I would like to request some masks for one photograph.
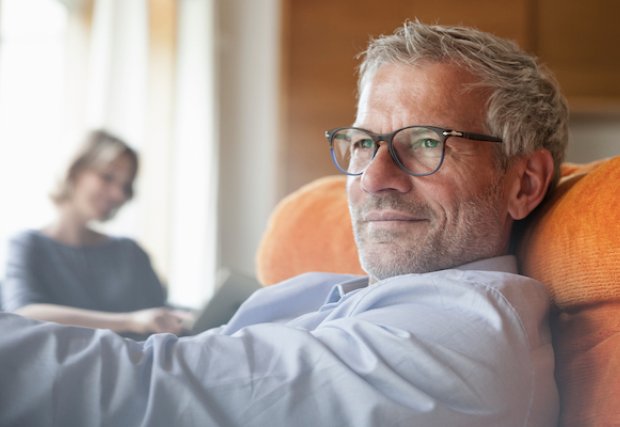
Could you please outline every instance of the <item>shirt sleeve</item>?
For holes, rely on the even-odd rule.
[[[38,276],[40,273],[37,266],[37,248],[36,243],[29,234],[25,232],[10,239],[8,243],[5,277],[2,288],[2,299],[3,309],[7,311],[12,311],[29,304],[48,302],[48,297],[41,281]]]
[[[35,323],[7,314],[0,317],[0,327],[4,332],[0,338],[0,376],[5,384],[12,384],[10,396],[6,387],[0,393],[0,425],[36,425],[52,418],[62,425],[111,425],[334,426],[500,426],[504,427],[550,425],[530,423],[532,383],[537,374],[530,353],[534,342],[548,359],[548,343],[527,335],[512,308],[495,295],[471,295],[457,287],[442,292],[438,300],[432,283],[418,295],[418,302],[400,301],[398,292],[342,307],[350,313],[323,319],[320,326],[310,330],[288,323],[258,323],[226,336],[211,330],[196,337],[178,338],[168,334],[154,335],[143,343],[124,340],[108,332]]]

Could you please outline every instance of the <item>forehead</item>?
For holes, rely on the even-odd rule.
[[[463,67],[453,63],[419,63],[414,65],[386,64],[380,67],[361,90],[356,121],[356,125],[370,127],[374,130],[384,132],[413,124],[433,125],[472,131],[481,131],[485,129],[486,106],[488,98],[487,92],[480,84],[480,79]]]
[[[109,172],[124,174],[133,176],[136,172],[136,165],[131,156],[126,153],[119,153],[109,152],[110,156],[100,156],[95,163],[94,161],[90,166],[85,168],[98,171]]]
[[[133,175],[135,172],[135,164],[132,158],[128,154],[124,153],[116,157],[113,161],[108,164],[108,168],[117,172],[124,172]]]

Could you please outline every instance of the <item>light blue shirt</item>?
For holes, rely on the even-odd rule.
[[[112,333],[31,321],[5,313],[0,318],[0,426],[96,426],[372,426],[547,427],[555,425],[558,409],[558,397],[553,375],[553,353],[547,321],[549,301],[542,284],[515,273],[515,258],[508,256],[473,263],[460,268],[429,273],[398,276],[368,286],[366,278],[320,273],[307,274],[254,293],[227,325],[193,337],[180,338],[167,334],[155,335],[140,344]]]

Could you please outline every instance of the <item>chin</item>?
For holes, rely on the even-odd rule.
[[[111,220],[115,215],[117,211],[115,209],[114,211],[110,211],[98,212],[92,216],[92,220],[98,222],[105,222]]]
[[[415,273],[420,273],[427,272],[423,269],[421,269],[416,265],[411,265],[411,259],[405,259],[401,256],[389,257],[385,257],[385,253],[381,254],[365,254],[361,256],[362,267],[369,275],[377,280],[381,280],[396,276]]]
[[[115,213],[117,212],[111,212],[111,213],[104,215],[97,219],[100,222],[106,222],[111,220],[115,217]]]
[[[396,276],[410,274],[421,274],[445,269],[460,265],[464,263],[461,259],[456,259],[440,250],[434,250],[420,251],[413,247],[406,248],[383,245],[375,251],[368,251],[361,254],[361,260],[363,269],[372,277],[378,280],[381,280]]]

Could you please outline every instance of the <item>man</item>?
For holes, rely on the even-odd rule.
[[[4,333],[0,341],[0,425],[72,425],[370,426],[552,426],[556,421],[558,401],[553,375],[553,353],[546,318],[549,302],[541,283],[516,274],[515,259],[508,254],[511,226],[534,210],[556,179],[566,143],[567,108],[553,80],[528,56],[509,43],[472,29],[428,26],[415,22],[370,43],[361,68],[358,109],[354,126],[326,132],[337,167],[349,175],[348,194],[356,240],[368,278],[316,273],[304,275],[255,293],[226,325],[195,337],[179,339],[171,335],[155,335],[143,344],[124,340],[108,332],[37,323],[9,315],[0,319]]]

